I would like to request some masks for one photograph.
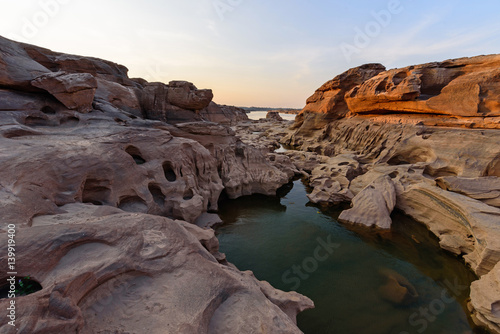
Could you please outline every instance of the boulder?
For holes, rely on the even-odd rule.
[[[180,108],[195,111],[200,110],[205,108],[209,105],[213,98],[212,90],[208,89],[200,90],[195,87],[192,83],[185,81],[171,81],[168,86],[168,90],[167,99],[169,103]]]
[[[93,102],[97,87],[97,81],[90,73],[76,73],[70,74],[61,71],[61,72],[50,73],[42,75],[33,80],[31,84],[48,92],[69,109],[76,110],[83,113],[91,112],[92,108],[92,102]]]
[[[269,111],[266,116],[266,119],[276,121],[283,121],[283,119],[279,114],[279,112],[275,111]]]
[[[248,121],[249,120],[245,110],[237,107],[224,105],[219,105],[212,101],[208,106],[200,111],[199,114],[203,119],[212,122],[228,125],[232,126],[244,121]]]
[[[339,217],[340,222],[364,225],[370,227],[374,226],[383,229],[390,229],[392,221],[390,216],[396,204],[396,191],[391,178],[387,176],[383,176],[374,181],[353,198],[352,203],[352,208],[348,210],[343,211]]]
[[[386,283],[380,287],[378,291],[382,298],[396,305],[401,306],[406,306],[416,302],[418,299],[418,293],[414,286],[403,276],[396,272],[392,270],[388,269],[384,269],[380,271],[382,276],[386,279]]]

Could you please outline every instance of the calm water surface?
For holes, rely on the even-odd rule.
[[[280,190],[281,197],[269,197],[257,195],[221,202],[220,215],[224,223],[217,231],[221,249],[240,270],[252,270],[258,279],[269,281],[274,287],[287,291],[294,290],[309,297],[315,302],[316,308],[302,313],[298,316],[298,326],[307,334],[335,333],[350,334],[384,334],[429,333],[448,334],[481,333],[471,325],[465,310],[465,303],[469,293],[470,282],[476,279],[463,263],[440,249],[436,239],[423,226],[400,214],[393,215],[393,231],[380,234],[364,230],[355,232],[336,222],[339,211],[322,211],[308,203],[306,186],[299,179]],[[397,290],[392,283],[395,277],[399,281],[407,279],[407,284],[411,284],[418,296],[407,299],[401,303],[387,296]]]
[[[266,111],[253,111],[247,114],[250,120],[258,120],[262,118],[266,118],[266,116],[268,112]],[[295,120],[296,114],[288,114],[280,113],[280,116],[285,120]]]

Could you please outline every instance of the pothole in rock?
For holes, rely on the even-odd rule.
[[[190,200],[194,197],[194,193],[193,193],[192,189],[187,189],[184,191],[183,198],[185,200]]]
[[[148,187],[149,190],[153,197],[155,203],[159,205],[160,207],[164,207],[165,201],[165,196],[158,185],[154,184],[150,184]]]
[[[165,162],[163,165],[164,174],[166,179],[170,182],[175,182],[177,178],[177,177],[170,162]]]
[[[147,213],[148,209],[146,202],[141,198],[137,196],[129,196],[120,200],[118,207],[122,210],[128,212],[132,212]]]
[[[128,146],[125,150],[125,152],[129,154],[133,159],[137,165],[141,165],[146,163],[146,161],[142,156],[141,152],[140,151],[137,147],[133,146]]]
[[[101,180],[90,178],[85,181],[83,186],[82,199],[82,203],[90,203],[96,205],[102,205],[108,203],[108,200],[111,193],[109,186],[109,181],[105,180]]]
[[[0,299],[3,299],[16,297],[28,295],[36,292],[42,290],[41,284],[29,276],[21,277],[16,276],[11,278],[2,279],[2,282],[7,282],[0,287]]]
[[[45,106],[39,110],[45,114],[52,115],[56,114],[56,112],[52,107],[48,106]]]

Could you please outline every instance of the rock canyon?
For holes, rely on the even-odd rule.
[[[275,195],[277,190],[295,177],[303,177],[311,188],[309,200],[321,208],[350,202],[352,207],[341,212],[339,221],[375,233],[391,229],[391,215],[396,208],[426,226],[438,238],[441,248],[462,259],[480,278],[472,284],[469,306],[473,321],[495,333],[500,332],[500,55],[456,59],[390,70],[379,64],[368,64],[348,70],[317,89],[294,122],[284,122],[276,111],[259,121],[250,121],[243,109],[215,104],[213,92],[185,81],[154,82],[128,77],[126,67],[102,59],[65,54],[0,38],[0,215],[2,219],[0,267],[7,268],[7,224],[15,225],[17,276],[31,276],[42,288],[35,293],[16,298],[18,333],[301,333],[295,322],[297,313],[315,307],[310,299],[295,292],[281,292],[248,271],[239,271],[219,249],[219,243],[210,225],[216,223],[220,197],[232,199],[252,194]],[[383,292],[390,295],[391,279],[401,288],[407,280],[391,273]],[[0,333],[10,333],[10,325],[2,323]],[[7,309],[9,299],[0,299],[0,308]],[[280,153],[274,151],[281,145],[290,149]]]

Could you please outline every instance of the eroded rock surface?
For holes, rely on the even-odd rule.
[[[0,215],[2,221],[16,225],[18,275],[31,277],[42,284],[42,290],[30,295],[16,298],[18,327],[16,333],[37,334],[70,333],[251,333],[261,330],[280,333],[300,333],[294,322],[297,313],[314,305],[310,300],[298,294],[279,291],[232,266],[220,252],[213,230],[200,228],[192,224],[209,211],[216,211],[222,190],[232,198],[257,192],[272,195],[293,176],[287,159],[273,159],[241,141],[230,128],[216,123],[204,122],[198,112],[211,104],[212,91],[198,89],[188,82],[149,83],[141,79],[129,79],[124,66],[98,59],[63,54],[30,45],[17,43],[0,37]],[[0,231],[1,252],[0,265],[7,267],[7,236],[4,223]],[[2,322],[0,332],[9,334],[12,327]],[[0,307],[6,309],[8,300],[0,298]]]
[[[60,214],[36,217],[31,228],[19,230],[17,237],[19,273],[28,273],[42,285],[43,289],[33,294],[16,299],[18,324],[16,333],[87,333],[110,332],[145,333],[251,333],[260,328],[277,333],[300,333],[294,322],[295,314],[312,306],[312,302],[294,292],[287,293],[273,289],[264,282],[259,282],[251,273],[241,272],[227,263],[218,251],[218,242],[212,230],[203,230],[194,225],[157,216],[127,212],[109,207],[84,204],[69,204],[60,208]],[[9,325],[4,322],[0,328],[1,333],[10,333]],[[41,250],[46,252],[43,257],[32,256]],[[6,308],[8,300],[0,300],[1,307]],[[237,299],[240,310],[231,307]],[[3,257],[0,263],[7,265]]]
[[[383,176],[376,179],[371,183],[352,199],[352,208],[348,210],[343,211],[339,217],[340,222],[365,225],[369,227],[375,226],[382,229],[389,229],[392,223],[390,216],[396,204],[396,191],[392,179],[388,176]]]
[[[336,77],[324,85],[310,98],[294,124],[280,142],[301,152],[286,152],[299,171],[308,178],[313,189],[309,197],[314,203],[335,204],[353,199],[361,207],[370,207],[375,198],[383,198],[384,191],[370,189],[370,196],[365,196],[367,187],[376,180],[384,179],[393,184],[396,207],[428,227],[440,240],[441,247],[464,258],[478,276],[489,277],[500,259],[500,212],[498,208],[498,178],[500,174],[500,108],[500,85],[499,74],[500,54],[468,58],[462,58],[386,71],[382,65],[370,64],[352,69]],[[500,323],[496,318],[491,316],[492,308],[473,302],[477,318],[499,333]],[[476,293],[490,296],[491,300],[500,300],[496,284],[477,284]],[[374,222],[361,211],[358,217],[369,226]],[[390,222],[389,209],[380,221]],[[385,210],[385,200],[373,206]]]

